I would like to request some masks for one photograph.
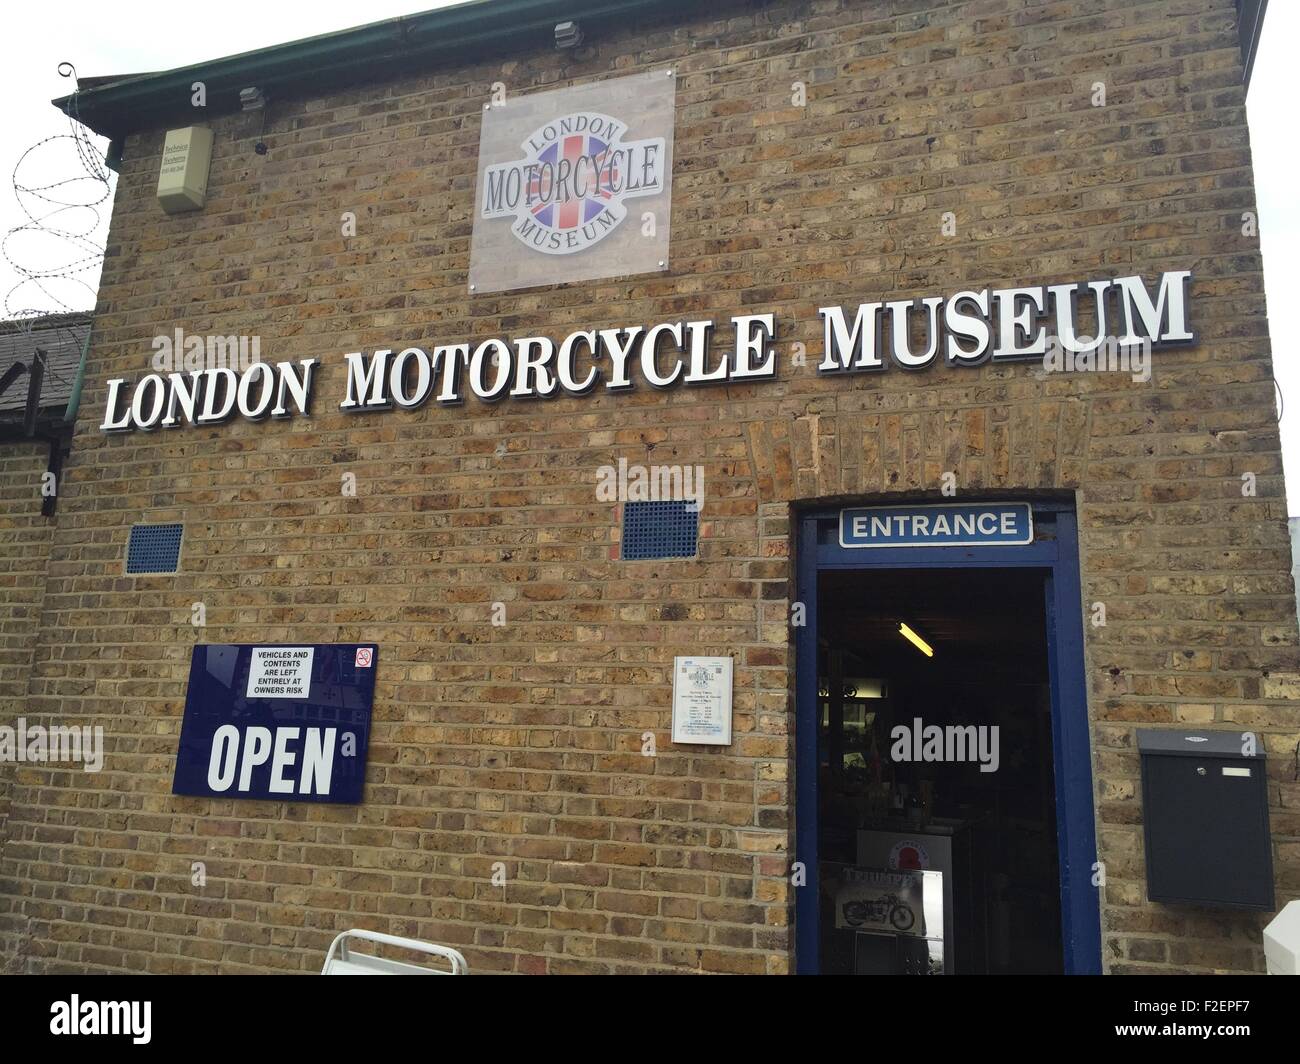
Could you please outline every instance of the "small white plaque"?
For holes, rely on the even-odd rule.
[[[732,740],[732,694],[733,660],[728,657],[674,657],[672,737],[674,743],[729,746]]]
[[[314,647],[255,647],[252,652],[246,698],[261,698],[304,699],[309,698]]]

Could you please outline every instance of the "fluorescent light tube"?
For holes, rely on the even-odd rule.
[[[905,623],[900,623],[899,628],[899,632],[903,636],[923,653],[928,657],[934,657],[934,652],[931,646],[919,635]]]

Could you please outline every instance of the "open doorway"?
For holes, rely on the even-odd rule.
[[[1006,974],[1061,973],[1064,967],[1045,570],[1031,568],[871,568],[818,574],[818,845],[821,906],[821,971],[828,973]]]

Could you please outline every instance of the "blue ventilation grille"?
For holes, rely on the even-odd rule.
[[[183,528],[183,524],[132,525],[129,539],[126,572],[130,574],[153,573],[172,573],[177,572]]]
[[[621,556],[623,560],[634,560],[693,557],[697,554],[699,514],[690,501],[667,501],[631,502],[624,504]]]

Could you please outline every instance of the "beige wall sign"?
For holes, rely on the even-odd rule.
[[[172,214],[201,209],[205,205],[214,134],[210,128],[198,125],[168,131],[165,138],[156,195],[165,213]]]

